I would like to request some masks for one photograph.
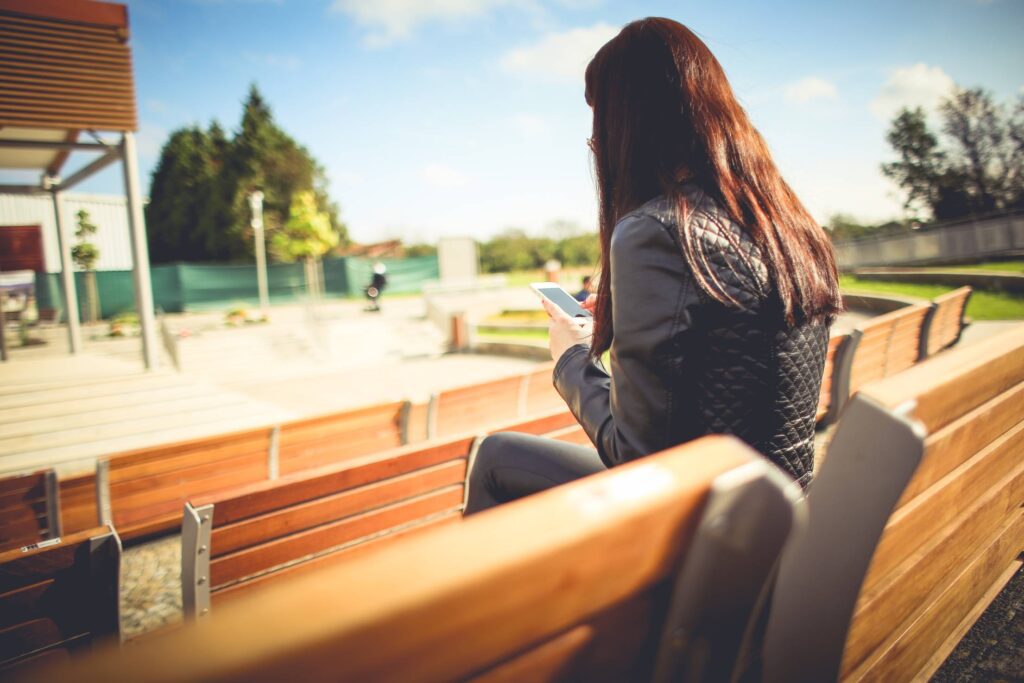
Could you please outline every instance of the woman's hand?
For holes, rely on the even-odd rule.
[[[588,311],[593,315],[596,308],[597,294],[591,293],[584,302],[581,302],[581,307]]]
[[[553,360],[557,361],[565,351],[577,344],[589,344],[592,336],[592,319],[588,318],[571,317],[560,308],[546,299],[542,299],[542,304],[550,317],[549,328],[549,346]]]

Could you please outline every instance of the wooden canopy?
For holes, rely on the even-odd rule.
[[[25,143],[0,148],[0,169],[39,169],[56,176],[71,150],[87,147],[74,145],[81,131],[137,131],[136,103],[130,49],[128,45],[128,19],[126,6],[89,0],[0,0],[0,140]],[[64,143],[64,149],[54,149],[55,143]]]

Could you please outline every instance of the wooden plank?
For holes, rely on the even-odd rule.
[[[864,582],[864,590],[869,590],[956,516],[962,508],[962,501],[975,501],[1009,473],[1020,460],[1020,454],[1024,448],[1024,423],[1020,423],[922,494],[893,513],[879,542]]]
[[[922,460],[897,504],[897,509],[911,500],[971,457],[981,449],[1024,419],[1024,384],[1021,384],[964,414],[935,433],[927,436],[925,444],[926,450]]]
[[[584,624],[571,629],[508,661],[504,662],[482,674],[471,678],[469,683],[518,683],[522,681],[538,681],[559,680],[560,675],[570,668],[572,661],[580,656],[591,643],[594,637],[594,631],[591,626]]]
[[[667,577],[686,547],[713,478],[759,457],[732,438],[709,437],[484,513],[367,554],[357,563],[344,563],[294,579],[227,605],[199,629],[184,629],[112,656],[92,658],[55,674],[56,680],[156,680],[260,680],[301,679],[312,682],[331,680],[459,681],[537,642],[550,638],[636,596]]]
[[[118,477],[111,476],[111,497],[120,499],[127,498],[140,493],[151,493],[155,490],[162,490],[210,478],[214,478],[244,470],[248,471],[257,470],[260,478],[267,478],[267,452],[256,450],[239,453],[231,457],[212,458],[206,463],[196,464],[190,459],[179,468],[163,467],[154,473],[127,478],[122,471]],[[170,459],[172,465],[178,459]]]
[[[844,681],[885,681],[910,680],[926,665],[936,650],[958,626],[1016,559],[1024,542],[1024,515],[1019,512],[1002,524],[997,538],[983,551],[976,554],[973,561],[957,575],[941,593],[925,604],[904,624],[899,626],[876,655],[852,672]]]
[[[536,435],[543,435],[578,424],[574,416],[563,405],[560,409],[548,414],[492,429],[488,434],[492,434],[500,432],[515,432]]]
[[[987,609],[1021,568],[1024,562],[1016,561],[1011,564],[982,597],[949,636],[946,641],[936,648],[932,656],[914,677],[913,683],[925,683],[930,680],[942,664],[949,658],[953,651]]]
[[[159,466],[155,469],[130,471],[132,467],[153,462],[164,463],[169,456],[186,456],[192,453],[199,453],[209,457],[232,457],[237,454],[264,449],[269,446],[270,430],[269,426],[198,438],[153,447],[137,449],[120,453],[110,458],[112,475],[115,470],[129,470],[128,475],[133,477],[135,472],[146,474],[162,471]]]
[[[305,501],[457,459],[466,459],[473,441],[470,436],[445,441],[407,447],[386,453],[369,456],[346,463],[338,467],[325,468],[273,481],[262,482],[239,490],[229,497],[196,497],[191,502],[197,506],[211,503],[215,505],[213,522],[215,527],[231,523],[245,518]]]
[[[219,586],[311,554],[316,553],[370,534],[427,517],[460,504],[463,499],[463,486],[457,485],[357,515],[267,543],[213,559],[210,563],[210,586]]]
[[[289,579],[344,562],[349,562],[369,552],[373,552],[392,543],[408,538],[442,525],[458,524],[462,521],[462,512],[458,510],[449,510],[433,516],[365,538],[360,538],[329,552],[244,581],[238,582],[211,592],[211,601],[218,606],[232,602],[239,597],[248,595],[255,590],[260,590],[283,579]]]
[[[9,0],[0,0],[0,20],[3,24],[18,27],[31,27],[59,34],[66,34],[87,36],[99,40],[105,39],[112,34],[116,35],[116,27],[111,25],[76,23],[70,24],[48,18],[33,9],[29,9],[27,14],[16,14],[7,7]],[[28,4],[35,5],[34,1]]]
[[[583,428],[577,425],[576,427],[570,427],[550,434],[549,437],[556,440],[574,444],[593,448],[594,446],[589,437],[583,429]]]
[[[68,26],[68,30],[87,30],[87,26],[79,28],[81,24],[107,26],[124,29],[128,26],[127,8],[123,5],[104,2],[84,2],[70,3],[60,0],[0,0],[0,11],[4,14],[3,18],[5,22],[18,20],[17,14],[24,14],[52,25],[60,25],[55,22],[73,22]]]
[[[63,641],[81,633],[63,633],[59,625],[49,618],[44,617],[13,625],[6,628],[0,629],[0,663],[9,661],[19,656]]]
[[[57,572],[74,566],[75,554],[83,543],[87,543],[93,538],[107,533],[106,527],[98,528],[63,537],[60,544],[24,552],[19,549],[0,552],[0,593],[5,593],[43,580],[52,576]]]
[[[213,529],[211,541],[211,557],[216,557],[306,529],[452,485],[465,483],[466,461],[458,460],[317,499]]]
[[[60,479],[58,485],[60,498],[63,532],[65,536],[73,534],[100,526],[96,494],[95,474],[91,473],[73,477]]]
[[[1024,462],[975,503],[968,504],[967,508],[884,578],[877,581],[874,589],[860,595],[847,639],[843,662],[844,672],[852,670],[883,642],[895,624],[901,624],[919,606],[928,602],[931,595],[936,593],[993,540],[993,530],[999,529],[1002,522],[1016,514],[1024,497]]]
[[[924,361],[902,373],[866,389],[867,395],[884,406],[895,409],[912,400],[917,401],[912,415],[924,424],[928,432],[932,433],[971,410],[1024,381],[1024,324],[1010,331],[973,344],[969,347],[955,349]]]
[[[4,500],[9,496],[16,496],[20,494],[35,499],[45,493],[45,484],[47,469],[35,472],[0,478],[0,500]]]
[[[0,628],[7,628],[16,624],[44,616],[41,606],[48,591],[52,590],[56,582],[54,578],[50,578],[9,591],[0,595]]]

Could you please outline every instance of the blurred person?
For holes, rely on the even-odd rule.
[[[592,276],[584,276],[582,280],[582,287],[574,296],[575,299],[581,303],[587,301],[591,294],[591,288]]]
[[[600,49],[587,68],[585,98],[593,113],[592,148],[599,202],[601,273],[595,296],[584,305],[595,313],[592,323],[578,321],[547,302],[554,385],[595,446],[587,448],[523,434],[499,433],[482,442],[470,473],[466,515],[630,461],[710,433],[730,433],[745,441],[804,487],[812,478],[815,416],[831,322],[842,306],[834,254],[828,237],[781,176],[764,141],[738,103],[721,66],[703,42],[686,27],[669,19],[650,18],[632,22]],[[608,351],[610,374],[599,359]]]
[[[378,261],[373,265],[372,272],[371,281],[364,289],[364,293],[370,301],[370,305],[365,309],[369,311],[379,312],[381,309],[379,303],[380,298],[387,285],[386,267],[382,262]]]

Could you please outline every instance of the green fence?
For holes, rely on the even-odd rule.
[[[182,263],[151,267],[154,305],[168,312],[221,308],[237,303],[249,305],[258,304],[256,269],[251,265],[194,264]],[[370,280],[374,260],[358,258],[341,258],[323,260],[324,288],[327,295],[337,297],[362,296],[362,290]],[[427,256],[404,259],[381,259],[387,268],[388,293],[407,293],[420,291],[424,283],[439,278],[437,256]],[[102,317],[107,318],[135,308],[133,279],[131,271],[101,271],[96,273]],[[271,303],[285,303],[300,300],[305,296],[304,270],[301,263],[268,265],[268,286]],[[59,273],[36,273],[36,293],[39,309],[63,309]],[[84,317],[85,299],[85,273],[75,273],[80,312]]]

